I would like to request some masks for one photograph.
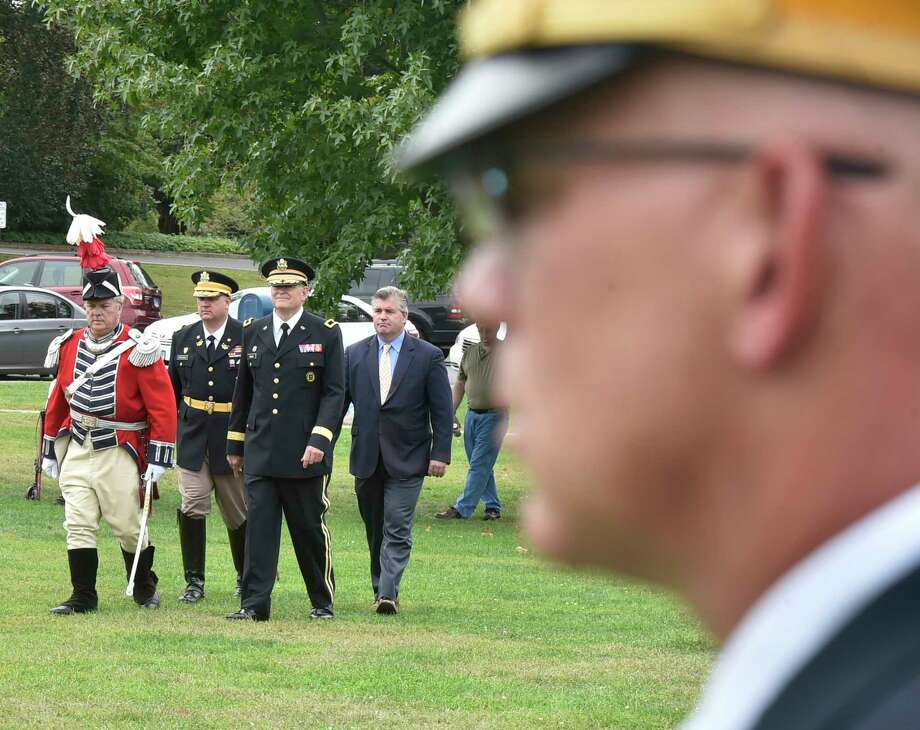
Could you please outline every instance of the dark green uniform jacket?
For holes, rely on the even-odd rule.
[[[333,320],[325,320],[305,311],[279,350],[275,346],[272,315],[253,321],[247,320],[243,328],[243,353],[234,396],[227,443],[227,454],[244,456],[245,474],[289,478],[303,478],[331,473],[332,448],[340,426],[344,395],[344,369],[341,330]],[[301,460],[307,444],[325,452],[324,461],[304,469]]]
[[[173,334],[169,370],[179,412],[177,445],[179,466],[194,471],[200,470],[206,453],[211,473],[224,474],[231,472],[226,457],[227,448],[226,444],[230,413],[228,405],[232,399],[242,353],[242,323],[231,317],[227,321],[223,336],[210,359],[207,352],[206,333],[200,321],[181,328]],[[209,414],[207,403],[215,404]],[[195,405],[186,404],[185,398],[191,399]]]

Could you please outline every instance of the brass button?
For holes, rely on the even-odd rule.
[[[314,362],[310,362],[309,364],[312,368],[314,366]]]
[[[274,383],[276,384],[280,383],[280,379],[276,377],[275,379],[274,377]]]
[[[280,363],[276,363],[278,362],[274,363],[274,367],[277,369],[281,368],[280,367]]]
[[[213,372],[214,370],[213,366],[209,366],[208,371],[209,372]]]
[[[211,395],[209,395],[208,398],[209,401],[213,401],[214,397]]]
[[[208,385],[212,387],[213,387],[214,383],[213,381],[208,381]]]
[[[273,393],[272,395],[273,399],[278,399],[279,397],[278,393]]]
[[[272,413],[273,415],[277,415],[278,413],[278,409],[274,408],[276,409],[272,409]]]

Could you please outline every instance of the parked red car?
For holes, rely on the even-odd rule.
[[[80,306],[84,306],[81,287],[82,275],[79,259],[75,256],[44,254],[39,254],[10,259],[0,263],[0,285],[30,285],[54,290]],[[138,262],[113,257],[111,264],[120,278],[125,299],[122,314],[122,321],[141,330],[161,317],[161,290]]]

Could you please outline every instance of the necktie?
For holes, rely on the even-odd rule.
[[[391,344],[387,343],[384,346],[383,355],[380,360],[379,367],[380,391],[381,403],[385,402],[388,394],[391,383],[391,375],[392,377],[390,354]]]
[[[288,335],[289,329],[289,325],[286,323],[282,323],[281,328],[282,332],[278,342],[278,350],[282,347],[286,340]]]
[[[209,335],[207,338],[208,341],[207,348],[208,359],[210,360],[213,358],[215,347],[215,339],[214,335]]]

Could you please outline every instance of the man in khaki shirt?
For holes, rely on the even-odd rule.
[[[501,518],[501,505],[494,475],[494,468],[507,427],[507,412],[497,406],[493,397],[492,380],[497,341],[497,327],[477,324],[481,341],[467,350],[463,355],[457,380],[453,388],[453,407],[455,413],[466,393],[468,408],[464,426],[464,443],[469,465],[464,491],[457,499],[454,505],[435,515],[439,519],[469,519],[472,515],[481,499],[485,505],[484,520],[496,520]]]

